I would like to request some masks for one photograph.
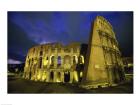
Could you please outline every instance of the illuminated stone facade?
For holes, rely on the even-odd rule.
[[[24,78],[37,81],[54,82],[69,82],[67,83],[77,82],[79,81],[79,77],[77,72],[76,70],[76,66],[79,64],[84,64],[84,58],[81,54],[80,56],[80,44],[76,43],[72,43],[66,46],[64,46],[59,43],[52,43],[48,44],[40,45],[30,48],[28,53],[26,59],[24,71]],[[79,73],[82,74],[82,73],[83,72]]]
[[[76,43],[72,43],[66,46],[64,46],[59,43],[53,43],[35,46],[30,49],[27,55],[25,64],[24,73],[23,77],[27,79],[38,81],[53,82],[63,82],[63,83],[67,82],[69,83],[78,82],[82,79],[82,85],[80,86],[89,86],[90,84],[96,86],[112,85],[117,84],[125,80],[125,79],[122,60],[120,51],[119,50],[118,43],[116,39],[115,34],[111,25],[106,19],[100,16],[97,16],[93,24],[90,37],[89,40],[88,48],[86,56],[81,53],[81,48],[80,44]],[[84,58],[86,58],[85,63],[84,65]],[[80,65],[79,67],[78,69],[78,65]]]
[[[83,82],[96,85],[102,85],[106,84],[112,85],[121,82],[125,80],[123,66],[121,55],[120,51],[119,50],[118,43],[116,39],[115,34],[111,25],[106,19],[101,16],[97,16],[92,26],[92,31],[90,37],[88,46],[88,50],[86,59],[84,71],[83,76]]]

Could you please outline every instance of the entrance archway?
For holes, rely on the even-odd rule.
[[[54,82],[53,81],[54,75],[54,72],[50,72],[50,81]]]
[[[64,75],[64,82],[69,82],[70,80],[70,72],[65,72]]]
[[[53,56],[51,56],[51,62],[50,67],[54,67],[54,63],[55,57]]]
[[[78,59],[76,55],[74,55],[73,58],[73,64],[77,64],[78,63]]]

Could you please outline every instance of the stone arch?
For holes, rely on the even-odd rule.
[[[32,75],[30,70],[29,73],[29,79],[31,79]]]
[[[78,62],[78,58],[75,54],[73,57],[73,64],[77,64]]]
[[[42,66],[42,57],[40,57],[39,60],[39,68],[43,67]]]
[[[55,56],[53,55],[51,56],[50,57],[50,66],[53,67],[54,67],[55,60]]]
[[[48,56],[47,55],[46,60],[48,60]]]
[[[50,61],[49,59],[49,63],[51,66],[51,58],[55,55],[50,55],[49,57]]]
[[[57,60],[57,64],[58,66],[56,67],[60,67],[62,63],[62,61],[61,56],[58,56]]]
[[[69,55],[65,55],[64,58],[64,62],[65,64],[68,63],[70,64],[71,62],[71,56]]]
[[[64,72],[64,82],[70,82],[70,72]]]
[[[64,69],[70,69],[71,67],[71,56],[69,55],[65,55],[64,58]]]
[[[54,72],[52,70],[50,73],[50,81],[53,81],[54,77]]]
[[[42,56],[43,55],[43,51],[41,50],[40,52],[40,56]]]

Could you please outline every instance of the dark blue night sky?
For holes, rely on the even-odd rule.
[[[122,53],[123,56],[132,56],[133,54],[133,12],[8,12],[8,58],[12,61],[24,61],[26,55],[29,48],[35,45],[41,44],[44,43],[59,42],[65,44],[67,44],[73,42],[88,43],[88,41],[91,29],[91,23],[95,18],[98,14],[106,18],[112,25],[116,34],[117,39],[119,43],[120,49]]]

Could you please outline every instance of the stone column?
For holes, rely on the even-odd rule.
[[[63,69],[64,63],[64,56],[61,56],[61,66]]]
[[[58,72],[54,71],[54,75],[53,82],[57,82],[57,73]]]
[[[51,64],[51,55],[49,55],[48,58],[48,63],[47,68],[49,68]]]
[[[71,66],[73,66],[73,56],[71,56]]]
[[[64,82],[64,72],[62,70],[61,75],[61,82],[65,83]]]
[[[57,68],[57,63],[58,65],[57,59],[58,61],[58,56],[54,56],[54,68]]]
[[[44,82],[49,82],[49,71],[46,71],[46,81]]]
[[[46,66],[47,70],[50,66],[50,56],[48,56],[48,62]]]
[[[74,72],[70,71],[70,79],[69,83],[72,83],[73,81],[73,73]]]

